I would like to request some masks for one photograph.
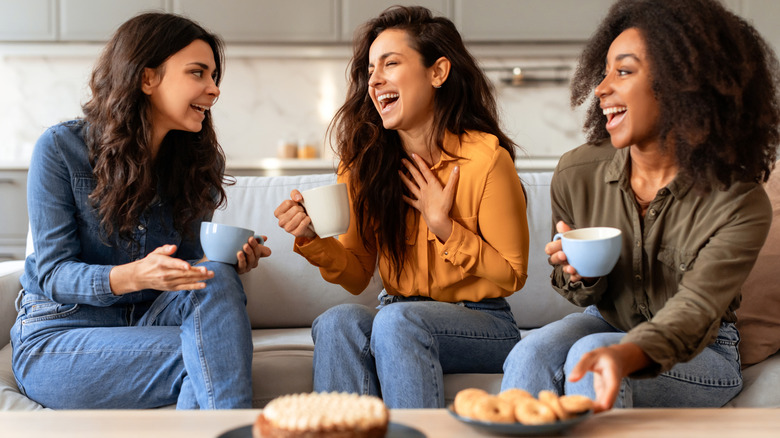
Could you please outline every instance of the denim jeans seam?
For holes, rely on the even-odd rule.
[[[366,338],[369,340],[363,348],[361,352],[361,362],[364,364],[368,364],[372,359],[372,355],[370,345],[370,340],[371,338],[370,335]],[[363,369],[365,371],[363,375],[363,386],[362,395],[371,395],[370,386],[371,376],[369,372],[367,372],[368,367],[364,366]]]
[[[697,385],[718,388],[723,388],[739,386],[742,384],[741,379],[709,379],[698,377],[688,376],[679,374],[671,371],[663,373],[662,376],[672,379]]]
[[[201,372],[208,399],[208,409],[215,409],[215,399],[212,381],[208,367],[208,362],[206,361],[205,354],[202,347],[203,341],[201,334],[200,309],[200,304],[195,293],[190,293],[190,299],[193,303],[194,307],[194,311],[192,313],[194,331],[193,335],[195,338],[197,352],[201,367]],[[188,374],[191,370],[187,370]]]
[[[441,397],[441,390],[438,385],[438,377],[436,371],[436,363],[440,364],[440,358],[434,358],[431,350],[433,345],[436,340],[434,334],[429,332],[428,341],[426,346],[425,344],[425,350],[427,351],[430,368],[432,386],[436,400],[439,400]]]

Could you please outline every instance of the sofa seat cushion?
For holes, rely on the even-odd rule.
[[[12,349],[10,344],[6,344],[0,351],[0,411],[15,410],[40,410],[45,408],[39,404],[23,395],[20,392],[13,374],[12,365]]]
[[[310,328],[291,328],[289,329],[256,329],[252,330],[253,350],[252,372],[253,402],[253,408],[262,408],[273,399],[281,395],[294,393],[311,392],[313,387],[312,371],[313,357],[313,344]]]

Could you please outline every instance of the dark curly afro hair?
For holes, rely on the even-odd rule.
[[[637,28],[644,38],[650,63],[653,90],[660,104],[659,137],[662,147],[674,146],[681,174],[690,178],[698,189],[705,192],[716,187],[727,187],[737,181],[766,181],[776,159],[776,148],[780,140],[780,107],[778,103],[778,62],[773,51],[755,29],[744,20],[730,12],[715,0],[619,0],[612,7],[582,52],[571,86],[571,102],[573,107],[581,105],[593,95],[593,90],[602,81],[606,56],[613,40],[627,28]],[[588,141],[594,143],[609,136],[598,100],[593,98],[587,112],[584,128]]]

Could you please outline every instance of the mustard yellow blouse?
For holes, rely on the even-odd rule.
[[[453,230],[448,240],[442,243],[429,230],[419,211],[407,216],[407,227],[413,233],[407,240],[407,258],[399,280],[392,273],[388,259],[382,251],[377,251],[377,241],[364,242],[358,234],[353,212],[348,232],[336,238],[296,239],[294,250],[320,269],[321,274],[326,281],[340,285],[353,294],[359,294],[367,287],[377,265],[386,291],[391,295],[422,296],[445,302],[478,301],[487,298],[506,297],[523,287],[527,276],[529,237],[524,193],[513,162],[505,149],[501,148],[495,135],[469,131],[460,137],[450,133],[445,137],[442,158],[430,169],[445,186],[454,167],[460,165],[460,175],[450,216],[453,222]],[[347,182],[349,172],[341,172],[339,182]]]

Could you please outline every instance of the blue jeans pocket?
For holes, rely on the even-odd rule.
[[[76,314],[80,308],[79,304],[62,304],[40,297],[25,297],[22,301],[22,308],[23,312],[19,318],[19,337],[22,342],[31,335],[42,330],[59,327],[63,325],[62,320]]]

